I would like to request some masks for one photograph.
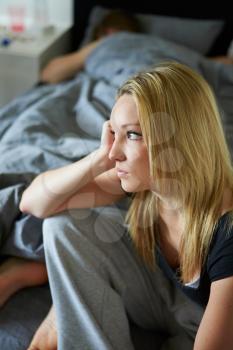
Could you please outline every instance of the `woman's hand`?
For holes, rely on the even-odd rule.
[[[101,146],[109,148],[109,152],[111,148],[114,141],[114,137],[112,133],[111,132],[111,128],[110,121],[105,121],[102,128],[101,142]]]
[[[111,132],[111,128],[110,121],[107,121],[103,123],[101,139],[101,144],[100,148],[106,153],[107,161],[107,169],[105,170],[108,170],[114,167],[115,165],[115,161],[110,160],[109,157],[109,153],[112,147],[114,140],[114,136]]]

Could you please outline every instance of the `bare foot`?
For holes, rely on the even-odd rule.
[[[27,350],[57,350],[57,334],[55,316],[55,311],[53,306],[52,306],[47,316],[40,326],[35,334],[29,347]]]
[[[16,292],[21,289],[26,287],[38,285],[43,284],[48,280],[46,268],[44,263],[28,260],[16,257],[12,257],[4,261],[0,266],[0,307]]]

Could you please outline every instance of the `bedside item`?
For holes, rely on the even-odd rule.
[[[0,35],[0,77],[0,106],[2,106],[18,95],[23,93],[38,82],[40,70],[51,58],[68,52],[70,48],[70,28],[56,28],[52,26],[44,29],[40,34],[27,32],[23,33],[4,33],[4,37]]]

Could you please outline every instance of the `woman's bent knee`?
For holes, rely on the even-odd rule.
[[[74,209],[76,210],[71,210],[60,213],[51,217],[46,218],[43,223],[43,237],[45,246],[49,246],[55,241],[63,241],[68,240],[74,236],[76,240],[84,236],[87,238],[90,237],[93,241],[93,236],[97,236],[96,232],[96,224],[99,220],[99,214],[95,210],[89,209]]]

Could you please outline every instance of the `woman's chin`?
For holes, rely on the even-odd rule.
[[[140,192],[146,190],[145,186],[140,185],[142,184],[137,183],[133,184],[132,182],[130,183],[125,179],[121,179],[121,185],[122,189],[126,192],[133,193]]]
[[[133,190],[133,186],[128,184],[127,183],[127,182],[121,179],[121,185],[122,189],[126,192],[135,192]]]

